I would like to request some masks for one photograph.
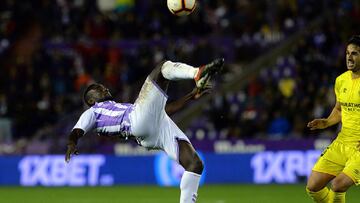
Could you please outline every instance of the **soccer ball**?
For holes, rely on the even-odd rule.
[[[196,0],[167,0],[167,6],[171,13],[177,16],[183,16],[191,14],[194,10],[196,6]]]

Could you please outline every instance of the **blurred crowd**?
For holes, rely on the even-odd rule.
[[[306,126],[308,122],[315,118],[326,118],[331,112],[335,104],[334,86],[336,77],[346,71],[345,54],[347,41],[351,36],[360,34],[360,2],[342,1],[331,16],[327,17],[321,25],[306,31],[306,33],[287,54],[278,56],[275,66],[264,67],[259,75],[250,77],[247,84],[241,91],[221,93],[214,97],[211,104],[207,108],[199,122],[193,122],[186,134],[198,139],[272,139],[277,140],[282,139],[319,138],[335,138],[340,126],[334,126],[328,129],[319,131],[310,131]]]
[[[46,0],[24,1],[7,0],[0,3],[0,143],[3,143],[0,153],[44,152],[49,153],[62,153],[65,145],[66,137],[80,114],[85,109],[82,100],[82,90],[90,83],[101,82],[110,88],[117,100],[125,102],[134,101],[144,79],[157,63],[165,59],[184,62],[196,66],[204,64],[218,56],[225,56],[228,64],[246,64],[275,47],[294,33],[304,28],[328,9],[335,9],[336,13],[321,26],[314,30],[309,30],[307,34],[288,55],[279,56],[277,65],[273,67],[266,67],[260,75],[251,79],[246,88],[239,91],[216,95],[208,107],[203,117],[194,122],[187,131],[191,139],[200,139],[197,135],[199,130],[224,138],[282,137],[287,136],[303,137],[307,136],[304,125],[310,118],[327,115],[333,104],[332,87],[335,77],[345,69],[344,56],[344,43],[351,34],[359,33],[359,2],[347,0],[335,1],[289,0],[263,0],[259,1],[241,0],[230,1],[222,0],[198,0],[198,7],[192,15],[185,17],[177,17],[170,14],[164,2],[155,0],[60,0],[54,1]],[[83,144],[89,152],[96,150],[111,151],[100,137],[97,143],[87,139]],[[185,93],[184,89],[191,89],[194,84],[190,82],[171,87],[170,97],[176,98]]]

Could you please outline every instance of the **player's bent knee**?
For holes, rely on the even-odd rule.
[[[187,170],[188,171],[193,172],[198,174],[202,174],[204,167],[204,165],[201,159],[197,156],[195,156]]]
[[[202,174],[204,167],[204,165],[201,159],[197,159],[196,161],[195,168],[195,172],[199,174]]]
[[[346,192],[348,188],[348,187],[343,181],[338,179],[335,179],[332,181],[331,188],[334,192]]]
[[[346,192],[347,190],[347,188],[343,186],[339,185],[332,185],[331,187],[332,191],[337,192]]]
[[[306,188],[310,191],[313,192],[317,192],[326,187],[329,182],[332,178],[332,177],[325,175],[327,176],[322,176],[322,174],[314,174],[312,173],[309,178],[307,182]]]
[[[310,192],[316,192],[320,191],[323,187],[319,185],[314,183],[315,182],[308,182],[306,186],[306,190]]]

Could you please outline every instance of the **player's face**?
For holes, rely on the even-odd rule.
[[[350,44],[347,46],[346,55],[346,61],[348,70],[350,70],[353,72],[360,73],[360,47],[354,44]]]
[[[109,90],[109,89],[102,85],[100,85],[98,90],[100,94],[101,94],[103,98],[107,98],[112,96]]]

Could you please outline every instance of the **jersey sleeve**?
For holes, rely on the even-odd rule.
[[[340,90],[339,77],[337,77],[335,81],[334,92],[335,92],[336,100],[337,101],[339,101],[339,94]]]
[[[83,112],[75,126],[74,125],[73,129],[82,129],[86,133],[92,129],[95,125],[96,121],[96,118],[94,112],[92,108],[91,108]]]

